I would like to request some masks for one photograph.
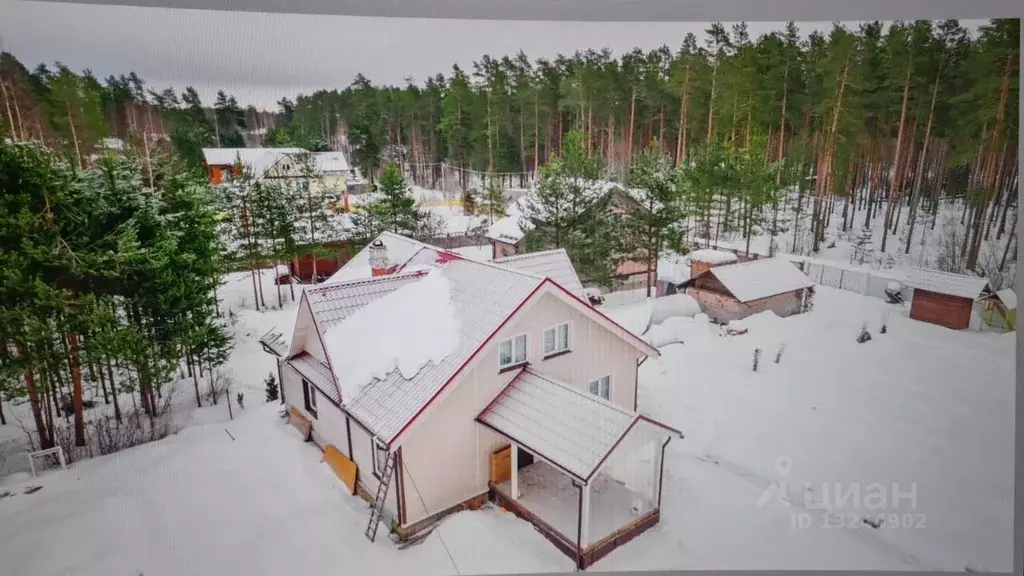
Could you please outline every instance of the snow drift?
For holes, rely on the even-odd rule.
[[[420,281],[404,286],[368,304],[336,326],[328,330],[324,337],[325,348],[330,358],[334,373],[340,385],[343,402],[351,402],[369,382],[375,379],[382,379],[397,368],[405,379],[412,379],[428,362],[439,363],[457,347],[460,329],[450,300],[451,292],[450,282],[436,269],[431,269]]]

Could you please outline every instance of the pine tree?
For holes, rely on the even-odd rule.
[[[414,235],[422,218],[422,214],[416,206],[416,202],[397,164],[390,161],[383,169],[375,189],[373,200],[360,206],[359,217],[354,219],[357,226],[366,238],[382,231],[390,231],[394,233],[409,236]]]
[[[676,173],[671,157],[659,150],[657,145],[653,143],[650,147],[641,153],[630,168],[628,183],[632,190],[630,195],[636,203],[629,203],[623,222],[625,252],[634,255],[648,264],[649,273],[647,279],[647,296],[651,297],[654,279],[653,274],[661,254],[671,247],[681,247],[681,224],[684,216],[681,206]]]

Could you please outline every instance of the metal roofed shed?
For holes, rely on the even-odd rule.
[[[986,278],[925,269],[914,269],[909,272],[906,283],[913,291],[911,303],[910,318],[920,321],[958,330],[968,329],[974,326],[980,326],[980,322],[974,322],[976,313],[980,321],[983,306],[982,302],[988,300],[999,300],[998,296],[991,288]]]
[[[814,283],[791,262],[781,258],[767,258],[736,264],[712,267],[682,283],[680,287],[696,300],[704,313],[717,322],[724,324],[761,312],[770,310],[783,317],[807,311],[813,292]]]

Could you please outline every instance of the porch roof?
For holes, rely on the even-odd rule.
[[[302,377],[318,389],[335,404],[340,404],[340,398],[328,366],[307,352],[303,352],[287,360],[287,364],[292,368]]]
[[[555,380],[527,367],[522,370],[509,384],[477,417],[477,421],[583,483],[588,483],[625,436],[642,420],[678,436],[683,436],[679,431],[639,414],[622,408],[597,396]]]

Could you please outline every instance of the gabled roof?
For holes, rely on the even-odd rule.
[[[325,173],[349,172],[349,166],[346,157],[342,152],[334,151],[326,152],[314,152],[313,155],[318,169]]]
[[[259,176],[282,156],[288,154],[303,152],[302,148],[203,148],[204,160],[207,165],[233,165],[239,158],[241,163],[249,166],[254,173]]]
[[[744,303],[814,286],[814,283],[791,262],[781,258],[766,258],[736,264],[713,267],[681,284],[684,287],[692,285],[697,279],[707,275],[712,275],[739,301]]]
[[[285,361],[287,364],[306,380],[312,384],[334,403],[339,405],[340,397],[329,367],[307,352],[303,352]]]
[[[384,232],[375,239],[383,242],[387,250],[387,257],[391,266],[402,266],[419,250],[429,246],[413,239],[389,232]],[[370,242],[334,274],[328,278],[325,284],[365,278],[370,278],[369,255]]]
[[[577,296],[583,297],[583,286],[565,249],[555,249],[546,251],[526,253],[494,259],[492,262],[501,266],[531,273],[550,278]]]
[[[907,285],[915,289],[919,289],[946,295],[970,299],[974,300],[988,293],[992,292],[985,278],[917,268],[910,271],[907,276]]]
[[[448,282],[453,317],[458,327],[457,345],[437,363],[429,361],[408,379],[397,368],[385,376],[364,384],[356,382],[358,393],[348,399],[342,394],[340,403],[345,411],[390,446],[479,352],[486,343],[532,298],[546,285],[550,287],[547,291],[588,315],[647,356],[658,355],[658,351],[637,336],[622,328],[551,279],[527,272],[462,258],[456,254],[424,245],[396,273],[385,276],[324,284],[306,290],[304,295],[322,340],[330,329],[368,304],[426,276],[424,269],[437,269]],[[350,382],[343,386],[336,380],[339,390],[353,390]],[[326,345],[327,364],[331,364],[332,350]]]
[[[691,253],[689,258],[693,261],[716,265],[736,263],[738,259],[737,255],[730,252],[711,249],[702,249]]]
[[[1009,288],[998,291],[997,294],[998,298],[1002,301],[1006,308],[1010,310],[1015,310],[1017,307],[1017,293],[1012,289]]]
[[[616,405],[599,397],[546,376],[530,368],[524,368],[509,384],[477,417],[477,421],[502,435],[584,483],[590,480],[625,436],[642,420],[680,437],[679,431]]]

